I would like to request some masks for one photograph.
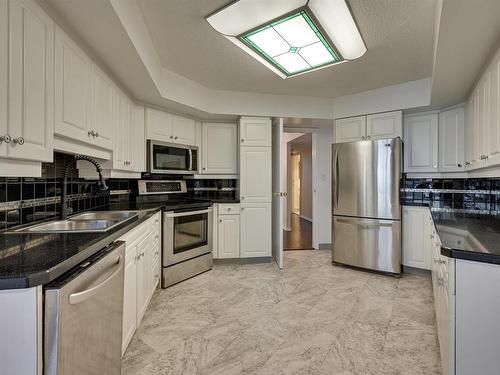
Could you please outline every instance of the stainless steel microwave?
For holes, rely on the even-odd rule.
[[[148,140],[147,143],[147,169],[149,173],[160,174],[194,174],[198,173],[198,148],[195,146],[182,145],[173,143],[168,143],[152,140]]]

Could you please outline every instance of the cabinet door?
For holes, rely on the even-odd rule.
[[[201,148],[202,156],[202,173],[207,174],[238,174],[238,143],[237,124],[213,123],[202,123],[202,144]]]
[[[241,243],[241,258],[262,257],[270,257],[271,255],[271,203],[256,203],[250,204],[246,203],[241,205],[241,213],[240,217],[241,223],[240,229]]]
[[[3,51],[0,55],[0,82],[8,82],[8,5],[8,1],[0,1],[0,51]],[[7,135],[8,113],[7,109],[8,107],[8,84],[0,84],[0,137]],[[7,155],[7,144],[0,140],[0,157]]]
[[[402,111],[394,111],[390,112],[368,115],[366,117],[366,133],[367,139],[385,139],[398,137],[402,137]]]
[[[404,123],[404,137],[405,143],[404,152],[405,172],[438,172],[438,114],[428,114],[424,115],[406,116]]]
[[[152,237],[148,236],[137,245],[137,255],[138,259],[137,266],[137,326],[139,326],[142,319],[147,308],[150,296],[150,283],[151,261],[150,259],[151,255],[151,247]]]
[[[115,118],[114,109],[115,89],[112,81],[108,78],[106,74],[99,69],[94,64],[92,78],[92,110],[93,120],[91,126],[92,130],[97,134],[93,138],[93,143],[98,146],[107,149],[113,149],[114,125]]]
[[[271,147],[240,147],[240,199],[243,203],[260,202],[271,202],[272,196],[272,183],[271,179],[272,167],[272,151]]]
[[[218,232],[218,259],[231,258],[239,258],[240,254],[240,215],[219,215]]]
[[[52,20],[40,7],[34,0],[17,0],[9,2],[9,90],[8,133],[12,138],[12,142],[8,148],[8,156],[15,158],[42,161],[53,161],[54,105],[54,24]],[[3,56],[7,51],[2,51]]]
[[[55,133],[85,143],[92,143],[92,136],[90,135],[91,115],[91,109],[90,78],[92,67],[91,61],[65,33],[58,27],[56,27],[55,38]]]
[[[258,146],[271,147],[271,120],[267,118],[256,118],[244,117],[240,119],[240,142],[242,146]]]
[[[496,165],[500,164],[500,59],[493,64],[491,69],[490,86],[490,93],[489,98],[490,102],[489,106],[490,114],[487,130],[488,152],[489,160],[488,158],[489,165]]]
[[[134,162],[134,158],[137,147],[136,141],[134,138],[135,134],[134,121],[135,115],[134,110],[135,110],[133,102],[127,97],[125,97],[125,105],[124,112],[126,130],[124,134],[125,152],[126,165],[125,168],[126,170],[133,171],[135,167]]]
[[[195,121],[181,116],[173,115],[172,123],[174,142],[185,145],[195,145]]]
[[[132,120],[132,133],[130,141],[133,143],[132,150],[133,150],[132,161],[132,170],[136,172],[145,172],[146,168],[145,163],[145,136],[144,119],[145,115],[143,106],[134,105],[134,116]]]
[[[334,143],[353,142],[363,140],[366,134],[366,116],[357,116],[359,117],[354,117],[335,120],[335,136]]]
[[[479,160],[478,165],[480,167],[484,166],[485,162],[485,157],[487,152],[486,147],[486,125],[488,117],[489,95],[489,76],[488,71],[479,84],[477,98],[477,117],[476,132],[477,136],[476,141],[476,157]]]
[[[125,258],[124,279],[124,297],[123,316],[122,351],[124,353],[134,333],[137,326],[137,246],[132,244],[130,249],[128,244]]]
[[[423,208],[411,207],[404,207],[403,212],[403,265],[423,269],[431,270],[431,260],[432,254],[430,239],[429,210],[427,207]]]
[[[128,138],[126,134],[128,130],[128,126],[126,118],[126,98],[122,93],[117,91],[115,97],[115,122],[116,136],[114,137],[113,154],[113,165],[114,169],[122,170],[126,169],[126,149],[125,145]]]
[[[464,108],[460,107],[439,113],[439,172],[449,172],[464,171]]]
[[[147,107],[146,112],[146,129],[147,139],[149,139],[166,142],[173,142],[174,138],[173,133],[173,117],[171,114],[153,109]]]

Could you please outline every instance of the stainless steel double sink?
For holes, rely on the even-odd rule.
[[[105,232],[117,226],[136,219],[139,215],[139,211],[91,211],[76,215],[65,220],[60,220],[37,224],[15,230],[14,233],[74,233],[97,232]]]

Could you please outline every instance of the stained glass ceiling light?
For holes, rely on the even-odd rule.
[[[231,41],[281,77],[286,78],[342,62],[360,57],[366,52],[366,48],[352,16],[344,0],[237,0],[207,17],[207,21],[218,31]]]

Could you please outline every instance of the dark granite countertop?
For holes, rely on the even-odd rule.
[[[430,211],[441,242],[441,253],[446,256],[453,258],[489,263],[500,264],[500,218],[493,215],[475,214],[452,212],[442,212]]]
[[[103,233],[59,233],[43,234],[9,233],[8,231],[0,233],[0,289],[28,288],[48,283],[77,265],[146,220],[162,207],[158,205],[147,207],[141,207],[138,218],[132,222],[120,226]],[[129,205],[125,207],[110,207],[110,209],[135,209]]]
[[[468,260],[489,263],[500,264],[500,216],[448,211],[439,211],[431,209],[431,215],[436,228],[437,233],[441,242],[441,254],[452,258]],[[431,207],[428,203],[401,203],[405,206],[412,206]]]

